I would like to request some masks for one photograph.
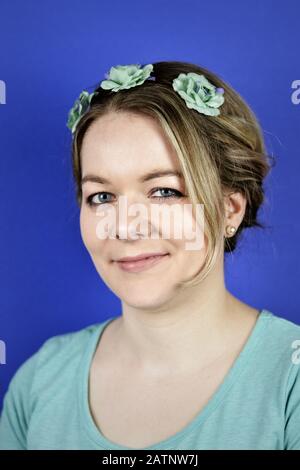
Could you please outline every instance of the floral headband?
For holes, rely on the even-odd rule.
[[[173,80],[172,85],[173,89],[184,99],[188,108],[197,110],[200,113],[211,116],[216,116],[220,114],[219,108],[224,102],[224,88],[217,88],[208,81],[205,76],[191,72],[186,74],[180,73],[178,77]],[[138,64],[130,65],[119,65],[111,68],[109,73],[104,76],[108,79],[101,82],[100,87],[105,90],[110,90],[114,92],[124,89],[128,89],[142,84],[146,79],[156,79],[149,76],[153,70],[153,65],[149,64],[142,67]],[[74,136],[77,125],[81,118],[88,110],[92,99],[98,92],[89,93],[84,90],[74,104],[68,115],[67,126],[71,131]]]

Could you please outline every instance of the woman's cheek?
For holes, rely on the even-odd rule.
[[[84,243],[84,244],[89,252],[92,249],[95,244],[97,239],[96,236],[96,225],[95,218],[90,215],[86,209],[81,209],[80,216],[80,226],[81,236]]]

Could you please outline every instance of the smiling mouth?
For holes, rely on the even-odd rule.
[[[148,269],[157,264],[169,256],[169,252],[167,254],[151,256],[139,260],[133,261],[118,261],[116,262],[119,267],[124,271],[129,272],[139,272],[143,270]]]

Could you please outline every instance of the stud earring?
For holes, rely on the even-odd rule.
[[[236,232],[236,228],[233,226],[228,225],[227,227],[226,225],[226,234],[228,235],[232,235]]]

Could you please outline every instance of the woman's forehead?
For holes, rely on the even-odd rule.
[[[179,162],[175,151],[163,134],[151,128],[149,132],[139,132],[140,127],[124,124],[124,129],[116,126],[113,129],[103,130],[100,125],[92,127],[90,131],[84,138],[81,153],[82,172],[95,173],[103,173],[103,169],[113,174],[118,173],[120,171],[137,174],[141,175],[150,171],[155,168],[169,169],[175,171],[180,171]]]

